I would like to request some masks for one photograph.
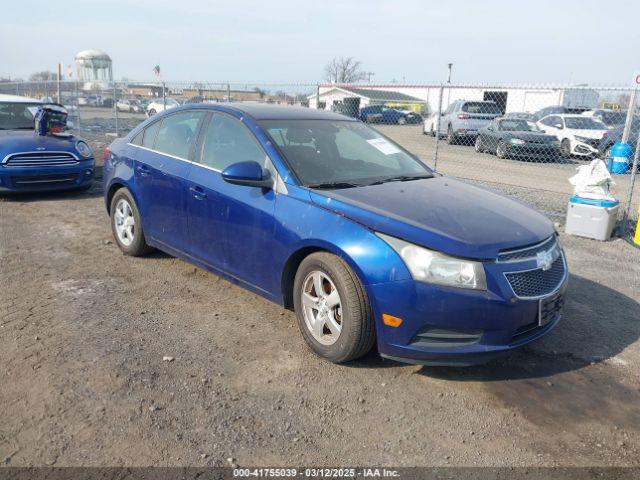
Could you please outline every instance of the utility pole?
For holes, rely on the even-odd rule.
[[[452,71],[453,63],[448,63],[448,78],[447,83],[450,84],[451,82]]]
[[[61,65],[59,62],[57,65],[57,103],[61,105]]]
[[[373,72],[365,72],[365,74],[367,77],[367,82],[370,83],[371,83],[371,77],[375,75],[375,73]]]

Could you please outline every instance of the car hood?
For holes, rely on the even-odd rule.
[[[4,159],[6,155],[23,152],[44,151],[63,151],[75,153],[75,143],[79,140],[76,136],[66,137],[58,137],[50,135],[43,136],[36,134],[34,130],[0,130],[0,162]]]
[[[374,230],[458,257],[481,259],[495,259],[499,251],[538,243],[554,233],[553,225],[546,217],[523,204],[487,190],[447,177],[434,178],[328,191],[311,191],[311,200],[322,207],[360,223]]]
[[[522,131],[513,131],[508,134],[513,138],[521,139],[528,142],[539,143],[548,143],[556,141],[556,137],[542,133]]]

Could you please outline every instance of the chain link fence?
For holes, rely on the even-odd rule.
[[[621,200],[618,235],[630,241],[634,235],[640,201],[640,182],[636,178],[638,169],[637,146],[640,133],[640,100],[632,88],[608,86],[404,84],[346,84],[210,82],[95,82],[88,84],[65,82],[34,82],[0,83],[0,93],[56,101],[67,107],[71,127],[100,149],[115,137],[124,135],[149,116],[182,104],[232,102],[262,102],[329,110],[359,118],[420,157],[439,172],[485,186],[528,203],[556,221],[563,221],[573,188],[568,181],[578,167],[595,158],[610,159],[612,146],[619,141],[629,142],[636,159],[635,165],[616,164],[614,195]]]

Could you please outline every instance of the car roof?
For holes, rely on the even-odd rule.
[[[42,103],[40,100],[34,99],[28,97],[13,95],[4,94],[0,94],[0,102],[23,103]]]
[[[256,120],[331,120],[358,121],[358,120],[338,113],[310,108],[248,102],[241,103],[223,103],[216,105],[204,104],[213,109],[230,108],[251,117]]]

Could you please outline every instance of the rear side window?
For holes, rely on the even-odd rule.
[[[134,145],[141,146],[142,144],[143,137],[144,133],[144,130],[142,130],[128,143],[130,143]]]
[[[205,133],[201,164],[218,170],[222,170],[234,163],[248,161],[254,161],[265,167],[267,156],[258,143],[254,136],[242,122],[232,116],[220,113],[214,113]]]
[[[190,111],[177,113],[164,118],[158,131],[154,149],[162,153],[178,157],[184,159],[189,159],[189,154],[193,145],[195,143],[198,125],[204,114],[200,111]]]
[[[470,113],[487,114],[500,114],[502,113],[499,107],[495,103],[491,102],[467,102],[462,106],[462,111]]]
[[[157,121],[149,126],[145,129],[142,141],[142,146],[149,148],[153,148],[154,146],[156,136],[158,131],[160,127],[161,121]]]

